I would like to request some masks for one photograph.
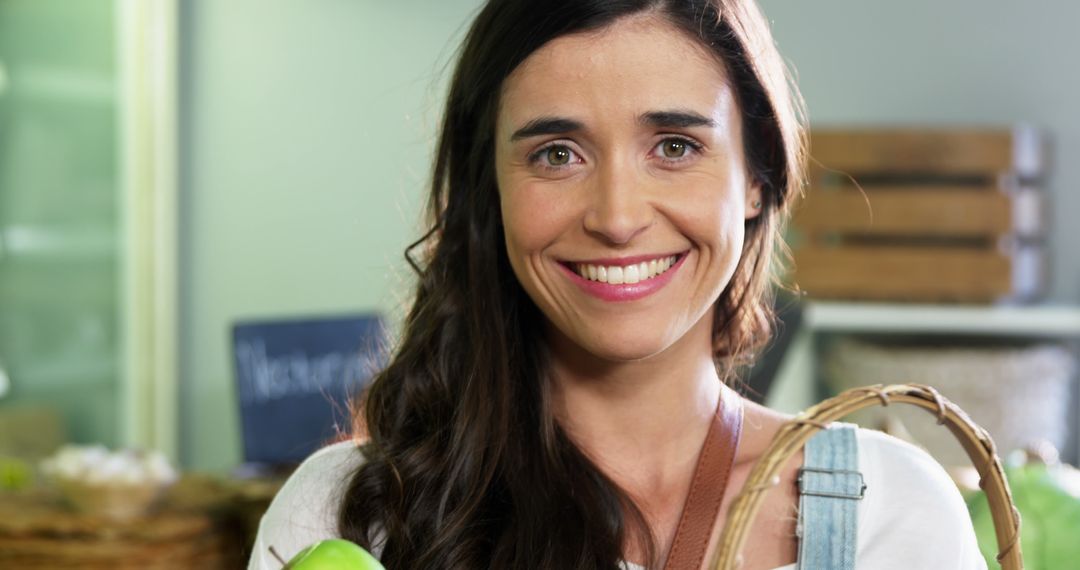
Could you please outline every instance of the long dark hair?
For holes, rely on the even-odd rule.
[[[381,561],[390,569],[616,569],[629,537],[639,540],[651,566],[659,565],[652,533],[636,504],[573,443],[554,418],[540,314],[515,278],[505,253],[494,167],[494,127],[503,80],[528,56],[555,37],[598,29],[628,15],[649,12],[666,19],[714,51],[726,67],[741,108],[748,173],[762,186],[762,214],[747,221],[744,250],[735,274],[716,305],[715,358],[724,379],[771,336],[771,283],[780,246],[779,229],[793,196],[801,191],[804,144],[799,103],[765,22],[753,0],[490,0],[479,12],[465,40],[452,81],[435,158],[428,212],[431,230],[409,250],[422,252],[419,260],[409,257],[419,275],[415,298],[393,358],[362,395],[357,422],[367,439],[360,449],[366,460],[349,481],[338,520],[341,535],[367,548],[382,548]]]

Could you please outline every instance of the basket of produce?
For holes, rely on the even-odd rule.
[[[1025,551],[1025,567],[1029,570],[1053,570],[1072,567],[1080,557],[1080,543],[1075,538],[1080,535],[1080,470],[1059,461],[1057,450],[1047,443],[1011,453],[1005,458],[1004,469],[1015,504],[1024,519],[1020,535]],[[977,484],[960,485],[966,495],[980,548],[989,563],[994,559],[994,524],[988,504]]]
[[[39,569],[91,568],[179,570],[193,568],[212,570],[240,567],[242,545],[221,511],[229,496],[226,491],[208,493],[204,486],[178,480],[177,474],[161,454],[130,451],[110,451],[101,446],[66,446],[41,464],[48,486],[24,486],[20,490],[0,495],[0,568]]]
[[[204,513],[161,510],[152,514],[131,519],[121,520],[99,514],[82,513],[59,507],[49,495],[42,493],[23,493],[0,500],[0,568],[56,570],[83,568],[142,569],[177,570],[195,568],[212,570],[238,567],[239,546],[233,538],[219,528],[211,517]]]
[[[131,520],[147,514],[159,503],[166,489],[179,478],[174,469],[160,452],[145,452],[130,450],[111,452],[102,446],[81,446],[67,445],[42,463],[42,470],[72,508],[81,513],[100,516],[116,520]]]

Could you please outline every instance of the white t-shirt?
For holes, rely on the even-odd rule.
[[[859,429],[857,435],[860,468],[867,486],[865,497],[858,505],[858,527],[856,567],[861,570],[986,570],[986,564],[979,552],[967,509],[957,489],[943,469],[925,452],[905,442],[876,431]],[[289,479],[274,499],[261,521],[248,570],[279,570],[281,564],[268,552],[271,545],[287,561],[303,548],[322,539],[337,537],[337,515],[347,481],[363,460],[354,442],[343,442],[326,447],[309,457]],[[644,570],[641,566],[625,563],[626,570]],[[774,570],[795,570],[792,564]]]

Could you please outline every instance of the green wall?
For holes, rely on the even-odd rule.
[[[239,461],[240,447],[229,345],[229,329],[235,319],[324,314],[376,310],[394,318],[411,278],[401,251],[419,233],[418,212],[426,180],[434,130],[450,61],[468,17],[478,4],[475,0],[380,2],[365,0],[211,1],[182,2],[181,133],[181,451],[184,464],[201,469],[227,470]]]

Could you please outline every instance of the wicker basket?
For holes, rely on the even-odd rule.
[[[0,568],[56,570],[82,568],[177,570],[221,570],[243,567],[244,546],[229,513],[222,511],[229,497],[224,491],[196,489],[183,480],[170,490],[170,495],[157,511],[132,518],[112,516],[112,513],[96,509],[77,511],[67,508],[53,490],[37,489],[24,493],[0,495]]]
[[[1067,444],[1070,387],[1075,367],[1075,356],[1066,348],[1052,344],[1039,344],[1028,346],[983,344],[939,347],[878,342],[872,343],[846,338],[831,346],[825,361],[825,374],[828,384],[838,392],[864,385],[868,379],[881,384],[917,383],[933,386],[968,413],[970,417],[990,434],[1003,454],[1048,441],[1059,451]],[[852,415],[850,420],[863,426],[877,428],[898,423],[939,462],[949,467],[967,464],[967,456],[957,442],[942,437],[932,424],[921,420],[918,411],[905,407],[893,408],[871,408]]]
[[[54,483],[60,491],[68,504],[78,512],[100,516],[119,521],[130,521],[146,515],[152,511],[160,501],[169,485],[155,482],[124,484],[113,483],[107,484],[91,484],[84,481],[61,478],[55,478]]]
[[[720,546],[709,566],[718,570],[733,570],[741,566],[740,554],[752,522],[768,490],[777,485],[781,468],[819,429],[856,411],[876,405],[886,406],[893,403],[907,403],[923,408],[937,417],[939,422],[949,429],[964,448],[980,476],[980,485],[986,493],[995,527],[999,553],[997,559],[1004,570],[1021,570],[1023,566],[1019,537],[1020,516],[1013,503],[1011,493],[992,439],[986,431],[977,425],[958,407],[944,398],[932,387],[910,384],[879,386],[852,389],[810,408],[782,426],[767,450],[752,470],[743,488],[732,504],[719,540]]]

